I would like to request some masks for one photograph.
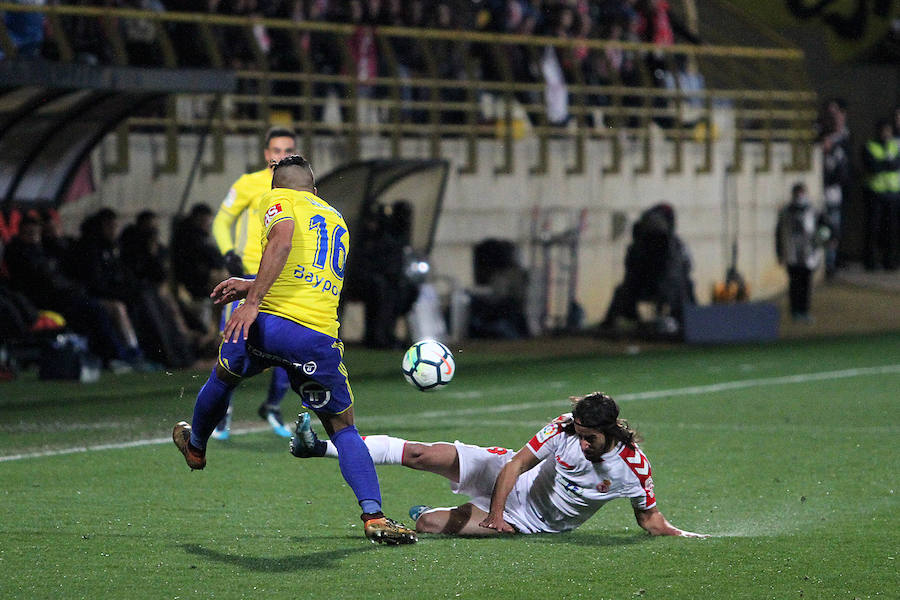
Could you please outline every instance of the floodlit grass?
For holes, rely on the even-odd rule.
[[[234,437],[227,443],[210,442],[208,469],[191,473],[168,438],[174,421],[190,418],[194,396],[208,374],[195,372],[105,376],[99,384],[52,384],[27,378],[0,386],[0,546],[0,598],[639,598],[897,598],[900,533],[896,516],[900,380],[900,335],[888,335],[744,347],[706,348],[609,356],[522,358],[498,350],[457,351],[458,377],[447,389],[434,394],[418,393],[401,380],[398,354],[348,349],[347,360],[357,400],[357,422],[363,433],[386,433],[422,441],[453,440],[518,448],[549,419],[566,410],[566,396],[600,389],[620,399],[622,414],[646,437],[643,447],[651,461],[660,509],[676,526],[715,535],[707,540],[649,538],[636,526],[628,501],[612,502],[580,529],[570,534],[477,539],[422,536],[419,545],[381,548],[364,541],[355,500],[332,459],[298,460],[288,455],[286,442],[267,431],[239,434],[262,425],[254,413],[269,381],[262,375],[238,391]],[[438,476],[395,467],[379,467],[386,513],[407,522],[406,511],[413,504],[451,505],[462,502]]]

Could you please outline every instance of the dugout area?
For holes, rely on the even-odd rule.
[[[24,212],[31,208],[57,206],[62,202],[79,166],[105,135],[147,104],[176,92],[224,93],[233,90],[235,79],[233,73],[211,69],[160,69],[152,70],[122,66],[91,66],[19,59],[0,62],[0,200],[0,209],[6,214],[15,209]]]
[[[351,256],[360,238],[353,235],[362,229],[361,219],[373,213],[375,205],[392,206],[398,202],[408,202],[411,210],[411,220],[409,234],[409,245],[414,252],[426,256],[430,253],[442,206],[449,169],[449,160],[409,159],[376,159],[351,162],[335,169],[316,182],[319,196],[325,199],[342,214],[351,233]]]

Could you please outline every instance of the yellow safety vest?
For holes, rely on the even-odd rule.
[[[872,174],[869,178],[868,185],[871,190],[876,193],[888,193],[895,192],[900,193],[900,170],[895,170],[889,171],[882,171]],[[873,158],[880,161],[894,159],[900,154],[900,149],[895,141],[890,141],[883,145],[873,140],[867,141],[867,149]]]

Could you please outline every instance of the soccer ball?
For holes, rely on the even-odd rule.
[[[401,367],[406,381],[421,391],[432,391],[440,389],[449,383],[455,374],[455,363],[452,353],[444,344],[432,339],[426,339],[415,343],[404,354]]]

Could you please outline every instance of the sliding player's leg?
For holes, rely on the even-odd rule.
[[[453,482],[459,481],[459,460],[455,445],[447,442],[423,443],[385,435],[371,435],[362,437],[375,464],[380,465],[402,465],[413,469],[431,472],[442,476]],[[314,457],[323,457],[338,458],[339,454],[333,440],[319,440],[311,426],[308,414],[299,415],[291,445],[292,452],[295,456],[303,458]]]
[[[466,536],[486,536],[499,534],[496,530],[483,527],[479,525],[489,514],[471,503],[467,503],[460,506],[449,508],[430,508],[425,506],[413,507],[410,512],[413,517],[414,511],[418,513],[415,519],[416,531],[420,533],[427,533]]]

